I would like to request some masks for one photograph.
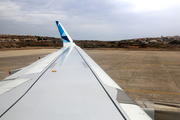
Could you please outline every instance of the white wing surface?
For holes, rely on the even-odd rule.
[[[105,73],[81,48],[76,45],[59,22],[57,21],[56,23],[58,27],[64,46],[58,51],[48,55],[39,60],[31,65],[24,68],[10,76],[6,78],[0,82],[0,120],[68,120],[152,120],[128,95]]]

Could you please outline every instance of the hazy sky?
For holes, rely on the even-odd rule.
[[[56,37],[60,37],[55,23],[56,20],[60,21],[66,30],[73,39],[81,40],[118,40],[134,38],[149,37],[172,36],[176,35],[180,35],[180,0],[41,0],[0,0],[0,34],[11,34],[30,35],[49,36]]]

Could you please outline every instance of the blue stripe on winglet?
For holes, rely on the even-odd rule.
[[[56,21],[57,26],[62,39],[63,43],[67,43],[70,42],[70,41],[64,31],[59,22],[60,21]]]

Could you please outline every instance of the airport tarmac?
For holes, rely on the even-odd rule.
[[[126,91],[131,98],[139,102],[139,105],[143,101],[154,101],[157,103],[168,103],[173,104],[177,106],[179,105],[180,101],[180,51],[132,51],[110,50],[90,50],[86,49],[85,51],[94,61],[98,63],[113,80],[122,88]],[[28,65],[37,60],[39,56],[45,55],[57,50],[58,49],[38,49],[34,50],[24,50],[4,51],[0,51],[0,78],[1,80],[8,75],[8,71],[14,69],[20,68]],[[176,110],[176,111],[180,111],[178,106]],[[143,106],[145,102],[143,102],[142,105]]]

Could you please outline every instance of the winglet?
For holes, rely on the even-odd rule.
[[[63,42],[63,46],[69,45],[73,44],[74,46],[74,43],[70,36],[68,34],[59,21],[56,21],[57,26],[61,37]]]

